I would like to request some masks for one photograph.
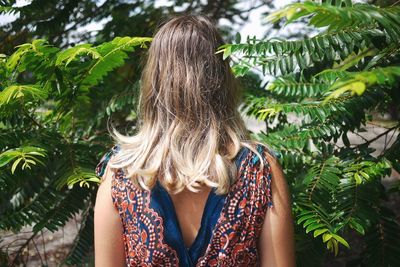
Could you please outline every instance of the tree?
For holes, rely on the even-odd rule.
[[[21,7],[15,7],[15,1],[0,1],[0,13],[20,14],[13,22],[0,28],[0,52],[0,101],[0,230],[20,231],[25,225],[33,225],[33,231],[8,264],[12,265],[24,262],[20,254],[44,228],[55,232],[77,213],[83,212],[82,223],[72,249],[65,262],[69,264],[81,264],[88,261],[92,251],[93,237],[93,205],[99,179],[94,174],[94,166],[111,144],[107,129],[107,120],[112,119],[114,125],[131,133],[136,121],[136,108],[143,54],[151,38],[130,36],[151,36],[158,24],[169,15],[184,12],[201,12],[209,15],[217,22],[221,17],[235,22],[246,20],[246,14],[253,8],[258,8],[259,3],[242,12],[236,5],[241,1],[177,1],[169,7],[155,5],[155,1],[139,1],[129,4],[124,1],[103,1],[99,7],[99,1],[50,1],[34,0]],[[87,30],[76,32],[92,22],[97,22],[107,20],[102,29],[93,34]],[[2,266],[9,256],[0,257]],[[222,29],[225,34],[230,29]],[[0,255],[8,254],[1,250]],[[183,10],[175,11],[180,6]]]
[[[117,37],[113,40],[94,47],[90,44],[77,45],[69,49],[61,50],[40,39],[22,45],[9,57],[3,57],[1,63],[1,79],[4,83],[0,95],[1,141],[2,152],[0,156],[0,166],[7,165],[11,168],[4,168],[0,174],[1,204],[0,229],[19,231],[24,225],[33,225],[32,238],[45,228],[55,231],[80,211],[84,211],[82,226],[71,255],[67,259],[67,263],[77,263],[84,259],[80,258],[91,253],[90,246],[93,242],[93,202],[99,179],[94,173],[94,165],[110,142],[104,133],[98,132],[98,127],[102,125],[105,118],[115,109],[133,102],[133,93],[128,97],[118,99],[111,103],[101,112],[94,106],[99,104],[97,97],[101,98],[101,92],[97,92],[96,87],[108,73],[123,65],[126,58],[137,48],[144,47],[152,40],[148,37]],[[16,78],[28,74],[33,75],[22,83]],[[17,256],[11,266],[18,260]]]
[[[11,55],[15,46],[24,43],[29,42],[33,39],[45,39],[51,44],[60,48],[66,48],[77,43],[86,43],[99,44],[111,40],[116,36],[150,36],[154,31],[158,23],[169,15],[188,12],[207,14],[216,24],[222,17],[234,25],[242,23],[248,20],[249,12],[264,5],[271,5],[272,0],[262,1],[255,1],[250,5],[246,4],[246,10],[239,6],[247,1],[234,0],[192,1],[174,0],[168,5],[161,5],[154,0],[127,1],[119,0],[107,0],[103,1],[91,0],[64,0],[60,1],[52,0],[33,0],[22,6],[15,6],[15,0],[1,0],[0,5],[0,12],[16,15],[16,19],[7,25],[0,28],[0,52]],[[93,31],[85,27],[93,23],[104,24],[104,26]],[[225,29],[221,28],[226,35],[233,30],[229,27],[225,27]]]
[[[387,203],[387,199],[400,192],[398,185],[387,191],[381,183],[381,178],[390,173],[392,168],[400,173],[400,134],[392,145],[385,147],[380,155],[373,157],[371,144],[383,135],[396,134],[400,126],[400,121],[396,121],[381,134],[360,144],[350,144],[347,134],[361,132],[369,120],[371,111],[385,112],[390,108],[399,111],[400,107],[399,89],[400,67],[400,7],[395,5],[384,7],[361,3],[354,4],[350,1],[324,1],[320,3],[308,2],[291,4],[267,17],[268,21],[274,23],[284,20],[286,25],[302,19],[320,31],[312,37],[294,40],[261,40],[249,37],[245,42],[225,45],[218,50],[226,57],[237,58],[233,67],[236,76],[241,78],[251,85],[246,96],[243,111],[267,123],[267,130],[252,136],[269,144],[281,154],[281,161],[289,179],[293,196],[293,211],[296,216],[298,241],[297,246],[299,266],[322,266],[323,244],[337,256],[340,246],[351,248],[352,244],[348,242],[351,235],[358,234],[362,243],[359,254],[353,257],[352,266],[396,266],[400,261],[400,225],[394,210]],[[255,68],[266,76],[274,77],[264,84],[253,74]],[[301,119],[299,123],[292,123],[291,114]],[[343,147],[337,144],[338,139],[343,141]]]

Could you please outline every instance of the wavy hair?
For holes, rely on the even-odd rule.
[[[175,194],[186,188],[197,193],[203,184],[216,188],[216,194],[226,194],[237,176],[237,169],[233,160],[242,146],[247,147],[261,157],[255,147],[256,141],[252,141],[238,110],[241,97],[240,85],[232,73],[228,57],[224,60],[221,53],[216,53],[216,48],[225,43],[208,16],[203,15],[184,14],[174,16],[162,23],[154,35],[146,56],[146,63],[141,74],[140,85],[141,89],[139,98],[137,132],[134,136],[124,136],[112,126],[110,133],[120,147],[119,151],[110,161],[110,168],[124,168],[124,174],[131,179],[134,184],[149,191],[158,181],[170,192]]]

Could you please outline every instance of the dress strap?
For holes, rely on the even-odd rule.
[[[261,155],[264,163],[264,168],[260,168],[257,176],[262,178],[260,182],[263,193],[265,193],[267,207],[273,207],[272,194],[271,188],[272,176],[272,172],[271,163],[267,157],[267,154],[270,154],[275,160],[280,159],[281,155],[271,148],[270,148],[266,145],[258,145],[258,148],[257,148]],[[257,154],[255,157],[258,158]]]
[[[112,148],[107,151],[102,157],[98,163],[95,168],[95,174],[100,177],[102,177],[104,174],[108,163],[111,157],[115,154],[120,150],[120,146],[118,145],[113,145]]]
[[[250,158],[247,168],[248,168],[245,172],[248,180],[256,179],[256,183],[258,184],[258,191],[260,195],[260,199],[262,200],[262,206],[266,205],[266,208],[273,207],[272,195],[271,186],[272,179],[271,164],[267,156],[269,154],[275,159],[280,158],[280,154],[275,151],[264,144],[256,144],[257,150],[260,154],[265,167],[261,168],[260,159],[256,153],[250,152]]]
[[[259,145],[261,144],[258,144],[256,146],[259,153],[264,153],[265,156],[265,152],[266,153],[270,154],[274,159],[279,159],[281,158],[281,154],[275,150],[271,148],[265,144]],[[259,159],[257,155],[255,155],[254,160],[254,164],[258,162]]]

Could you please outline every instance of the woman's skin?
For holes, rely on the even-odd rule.
[[[291,209],[291,204],[288,187],[281,166],[269,153],[267,156],[271,169],[272,177],[271,181],[272,201],[274,206],[267,211],[264,222],[261,234],[259,246],[260,258],[261,263],[260,266],[265,267],[295,267],[295,256],[294,233],[293,221]]]
[[[112,173],[107,164],[106,170],[103,176],[103,180],[98,189],[94,210],[94,235],[95,257],[95,267],[115,267],[126,266],[125,262],[125,258],[123,234],[123,230],[121,220],[118,211],[112,203],[111,192],[111,187]]]
[[[271,183],[272,199],[274,206],[267,211],[259,243],[260,266],[265,267],[295,267],[295,261],[293,220],[291,212],[290,200],[288,187],[280,165],[272,156],[268,156],[269,162],[271,166],[272,178]],[[103,177],[103,181],[100,185],[97,194],[96,203],[94,209],[94,230],[95,252],[95,267],[114,267],[125,266],[125,256],[122,224],[117,210],[112,203],[111,194],[111,183],[112,173],[107,166],[106,172]],[[183,231],[185,242],[189,244],[196,235],[199,227],[199,219],[202,215],[196,216],[189,216],[183,217],[184,210],[192,209],[197,203],[199,212],[201,213],[209,191],[207,191],[203,194],[199,194],[195,196],[191,194],[185,193],[181,195],[174,196],[174,203],[187,203],[184,205],[176,205],[176,209],[179,221],[185,222]],[[200,196],[205,199],[199,201]],[[192,222],[189,218],[193,218]]]

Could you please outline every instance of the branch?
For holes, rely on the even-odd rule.
[[[363,146],[367,146],[377,140],[383,136],[388,134],[390,132],[398,128],[400,125],[396,125],[392,127],[387,129],[386,131],[378,135],[372,139],[371,139],[364,143],[356,146],[356,147]]]
[[[38,232],[33,232],[32,236],[27,239],[25,243],[23,243],[21,247],[18,250],[10,266],[16,266],[16,262],[23,249],[28,245],[29,245],[30,241],[36,236]]]

